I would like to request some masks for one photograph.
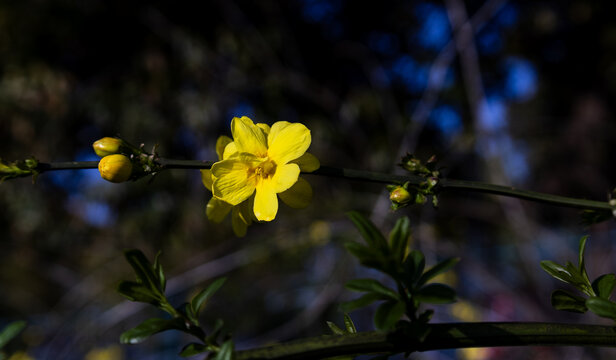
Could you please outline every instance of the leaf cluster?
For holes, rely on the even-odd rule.
[[[354,241],[345,243],[346,249],[358,259],[362,265],[378,270],[391,278],[396,285],[396,290],[374,279],[357,279],[349,281],[345,286],[350,290],[365,293],[359,298],[345,303],[340,306],[345,313],[371,304],[377,301],[382,302],[377,309],[374,319],[375,326],[379,329],[386,330],[391,329],[406,314],[409,320],[425,323],[429,321],[433,311],[429,309],[418,315],[419,308],[422,303],[441,304],[454,302],[456,298],[455,290],[444,284],[428,282],[438,275],[451,269],[460,260],[456,258],[449,258],[428,269],[425,266],[425,258],[422,252],[415,250],[409,251],[410,231],[410,221],[407,217],[399,218],[389,236],[387,240],[372,222],[357,212],[350,212],[348,215],[360,232],[366,243],[365,245]]]
[[[616,284],[616,276],[610,273],[601,275],[591,282],[586,271],[584,256],[585,248],[588,236],[583,236],[579,242],[579,257],[577,266],[568,261],[563,265],[547,260],[541,261],[541,267],[551,276],[572,286],[585,296],[579,296],[568,291],[560,289],[554,291],[551,295],[551,303],[554,308],[558,310],[580,313],[584,313],[589,310],[599,316],[609,318],[616,321],[616,302],[609,300]]]
[[[214,325],[210,334],[206,335],[199,322],[199,316],[205,305],[215,292],[220,289],[226,279],[220,277],[203,290],[198,293],[188,302],[178,307],[173,307],[164,294],[166,286],[166,277],[159,259],[160,253],[156,255],[153,265],[139,249],[125,250],[125,258],[134,270],[136,277],[136,281],[122,281],[118,286],[117,291],[130,300],[150,304],[168,313],[172,318],[150,318],[133,328],[122,333],[120,337],[121,343],[130,344],[137,344],[158,333],[169,330],[176,330],[184,332],[198,338],[200,342],[191,343],[185,346],[180,353],[181,356],[186,357],[209,351],[213,359],[220,360],[232,360],[233,348],[233,341],[224,336],[221,346],[219,339],[223,326],[223,321],[218,319]]]

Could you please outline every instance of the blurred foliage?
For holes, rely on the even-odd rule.
[[[216,1],[192,4],[157,1],[36,1],[0,2],[0,157],[7,162],[34,156],[41,161],[97,160],[90,144],[101,137],[119,135],[131,142],[143,141],[148,149],[157,144],[161,157],[216,160],[215,143],[233,116],[248,115],[258,122],[300,121],[313,131],[311,151],[326,165],[392,172],[407,151],[423,159],[437,153],[442,177],[487,181],[565,195],[603,200],[616,183],[614,102],[616,94],[616,27],[613,3],[606,1],[465,1],[467,14],[479,15],[473,37],[480,74],[466,73],[459,53],[444,63],[436,62],[454,40],[445,3],[438,1],[352,1],[348,0]],[[242,347],[322,332],[325,321],[339,316],[336,303],[349,299],[341,284],[354,277],[372,277],[373,273],[358,269],[341,244],[358,236],[343,214],[352,209],[370,212],[377,227],[389,229],[393,223],[386,192],[379,185],[306,176],[315,190],[314,203],[303,211],[285,212],[273,223],[253,226],[244,240],[235,239],[230,228],[205,221],[206,194],[197,171],[172,170],[159,175],[150,185],[145,181],[116,185],[101,180],[96,170],[44,173],[33,186],[27,177],[0,184],[0,285],[0,315],[4,322],[27,318],[29,325],[20,341],[38,358],[80,359],[93,349],[116,343],[118,334],[154,312],[124,301],[112,289],[129,274],[120,255],[125,248],[140,248],[150,257],[161,249],[169,260],[167,295],[181,303],[211,279],[224,274],[230,280],[208,307],[235,330]],[[439,280],[455,286],[461,299],[472,302],[484,320],[596,321],[596,317],[567,317],[546,304],[551,288],[537,264],[543,258],[566,259],[582,231],[577,213],[566,209],[463,193],[440,195],[438,211],[428,206],[402,208],[413,224],[413,248],[421,250],[429,262],[460,256],[458,275]],[[597,244],[587,251],[589,272],[605,273],[613,258],[613,223],[603,223],[583,230]],[[562,358],[562,349],[497,349],[484,352],[485,358]],[[177,352],[178,337],[164,337],[159,343],[124,349],[126,358],[139,358],[154,352],[171,359]],[[569,357],[611,358],[610,350],[578,350],[566,352]],[[371,327],[373,308],[353,315],[358,329]],[[481,80],[483,96],[474,102],[467,87],[469,77]],[[432,69],[444,81],[427,84]],[[437,320],[456,319],[445,310]],[[251,312],[239,314],[250,303]]]

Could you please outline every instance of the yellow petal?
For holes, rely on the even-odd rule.
[[[290,125],[291,125],[291,123],[286,121],[279,121],[274,123],[268,132],[268,147],[271,146],[272,142],[278,137],[281,131]]]
[[[297,159],[293,160],[292,163],[295,163],[299,165],[301,171],[304,172],[312,172],[316,170],[320,167],[320,163],[318,159],[313,155],[310,153],[304,153],[302,156]]]
[[[212,166],[212,173],[214,177],[212,188],[214,196],[232,205],[236,205],[247,199],[254,192],[256,184],[254,174],[249,171],[251,168],[249,160],[250,156],[239,156],[227,160],[223,160],[216,163]]]
[[[270,126],[264,123],[258,123],[255,125],[262,129],[266,136],[269,134],[270,130]]]
[[[275,189],[274,188],[275,184],[272,180],[264,179],[257,184],[253,209],[255,217],[261,221],[270,221],[275,218],[278,208],[278,201]]]
[[[311,135],[309,130],[302,124],[298,123],[276,122],[272,127],[268,139],[268,156],[279,165],[285,164],[302,156],[306,151],[310,145],[311,141]]]
[[[227,145],[224,149],[223,155],[221,159],[220,160],[228,159],[229,158],[236,153],[237,153],[237,148],[234,142],[232,142],[228,144]]]
[[[219,199],[212,197],[209,201],[206,207],[206,214],[208,219],[214,222],[219,223],[223,221],[226,216],[233,207],[233,206]]]
[[[235,206],[237,207],[233,207],[231,218],[232,218],[232,227],[234,234],[238,237],[243,237],[246,235],[247,231],[248,224],[243,220],[240,214],[239,206]]]
[[[307,181],[300,177],[296,183],[292,187],[285,191],[278,194],[281,200],[287,205],[293,208],[303,208],[307,207],[310,203],[312,199],[313,193],[312,189],[310,185]]]
[[[296,183],[298,179],[300,172],[299,166],[296,164],[285,164],[276,168],[276,171],[271,181],[273,182],[273,188],[276,193],[282,192],[288,189]]]
[[[233,142],[233,140],[227,136],[223,136],[218,137],[216,144],[216,151],[218,158],[218,160],[223,160],[223,155],[227,145]]]
[[[250,118],[244,116],[240,118],[234,117],[231,123],[231,129],[235,145],[239,152],[244,152],[253,154],[259,157],[267,157],[267,138],[262,129],[256,126]]]
[[[211,170],[207,169],[203,169],[205,170],[200,170],[201,172],[202,182],[205,187],[211,192],[212,190],[212,182],[213,184],[212,174]]]

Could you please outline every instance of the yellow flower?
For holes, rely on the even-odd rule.
[[[248,227],[253,221],[254,217],[251,210],[253,197],[243,202],[236,206],[231,205],[226,202],[213,196],[209,201],[206,207],[206,214],[209,220],[219,223],[222,222],[229,212],[231,212],[232,223],[232,227],[236,236],[241,237],[245,236]],[[226,136],[222,136],[217,139],[216,146],[216,150],[219,160],[223,160],[224,151],[228,144],[232,143],[232,139]],[[213,179],[211,170],[201,170],[203,185],[211,192],[212,188]]]
[[[282,121],[274,123],[271,128],[264,124],[254,124],[250,118],[244,116],[240,118],[234,118],[231,123],[231,129],[234,141],[226,145],[223,152],[223,159],[212,166],[212,188],[214,197],[234,206],[246,201],[254,194],[253,213],[257,220],[270,221],[275,218],[278,208],[278,195],[292,207],[304,207],[312,196],[312,190],[306,181],[299,178],[300,171],[315,171],[319,166],[319,162],[313,155],[306,153],[311,141],[310,131],[302,124]],[[292,191],[283,195],[288,190]]]
[[[132,171],[132,164],[129,158],[123,155],[119,154],[114,154],[103,157],[98,164],[98,168],[102,178],[111,182],[118,183],[126,181],[130,178]]]

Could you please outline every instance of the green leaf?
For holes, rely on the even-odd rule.
[[[21,320],[19,321],[15,321],[10,323],[4,327],[0,333],[0,350],[9,342],[14,338],[26,327],[27,323]]]
[[[381,232],[378,229],[371,221],[359,213],[360,212],[352,211],[346,214],[359,230],[361,235],[366,241],[370,248],[374,250],[378,250],[382,253],[388,252],[388,248],[387,243]]]
[[[357,330],[351,318],[348,314],[345,313],[344,316],[344,322],[347,333],[352,334],[357,333]]]
[[[380,295],[373,293],[368,293],[357,299],[340,304],[340,310],[346,313],[350,312],[359,308],[365,307],[380,299]]]
[[[609,299],[616,284],[616,276],[613,274],[604,274],[599,277],[593,281],[592,286],[593,289],[598,296],[605,299]]]
[[[216,280],[205,289],[203,290],[195,296],[193,298],[191,301],[191,306],[193,311],[195,315],[199,314],[201,308],[214,293],[219,290],[226,280],[227,279],[223,277]]]
[[[350,241],[345,243],[344,242],[344,247],[354,256],[358,258],[361,261],[368,259],[374,259],[374,252],[372,251],[366,246],[354,241]]]
[[[162,253],[160,250],[155,257],[155,259],[153,267],[154,271],[158,278],[159,282],[159,286],[162,292],[164,292],[166,288],[166,278],[163,270],[162,265],[159,260],[159,256],[160,257]]]
[[[208,351],[208,347],[206,345],[199,343],[190,343],[184,347],[181,351],[179,355],[182,357],[187,357],[199,354]]]
[[[544,260],[540,262],[540,266],[550,275],[555,278],[566,283],[573,284],[574,282],[570,273],[570,272],[560,265],[552,261],[548,260]]]
[[[565,270],[571,274],[571,280],[570,284],[573,285],[581,291],[589,296],[595,296],[595,295],[589,280],[584,270],[582,270],[570,262],[568,260],[565,265]]]
[[[587,308],[597,315],[599,316],[616,320],[616,303],[603,298],[597,297],[591,297],[586,300],[586,304]]]
[[[338,327],[335,323],[328,321],[326,322],[328,326],[335,336],[336,335],[342,335],[346,334],[346,332]]]
[[[135,271],[138,280],[146,287],[159,292],[162,293],[162,288],[160,288],[160,282],[157,275],[155,273],[152,265],[141,251],[136,249],[135,249],[125,251],[125,256],[130,265],[132,266]]]
[[[551,295],[551,303],[553,307],[557,310],[572,312],[581,313],[585,313],[588,309],[585,304],[585,299],[581,297],[571,294],[563,290],[555,290]]]
[[[403,302],[399,301],[387,301],[380,305],[377,309],[375,314],[374,321],[376,328],[380,330],[387,330],[391,329],[395,325],[397,321],[401,319],[405,312],[405,306]]]
[[[372,293],[380,295],[380,299],[387,300],[399,300],[399,294],[393,290],[387,287],[376,280],[372,279],[355,279],[346,283],[345,287],[350,290],[354,291]]]
[[[405,276],[404,280],[408,287],[410,289],[414,288],[416,282],[420,277],[425,267],[425,259],[423,253],[417,250],[414,250],[409,253],[403,264],[404,276]]]
[[[413,294],[414,299],[422,303],[441,304],[451,303],[456,301],[456,294],[455,290],[445,284],[433,283],[434,284],[429,284],[421,288],[417,292]]]
[[[588,237],[588,235],[586,235],[581,238],[579,242],[579,262],[578,262],[580,270],[586,269],[585,268],[584,259],[585,247]]]
[[[406,254],[406,250],[408,246],[410,237],[410,221],[408,217],[401,217],[396,223],[394,227],[389,236],[389,240],[393,255],[397,263],[402,263]]]
[[[421,276],[417,283],[418,286],[422,286],[435,277],[440,274],[448,271],[459,262],[460,258],[449,258],[438,263],[421,275]]]
[[[117,291],[122,295],[133,301],[148,303],[155,305],[160,305],[160,295],[155,293],[141,283],[130,281],[123,281],[117,286]]]
[[[216,320],[214,325],[206,339],[206,343],[214,343],[216,342],[216,338],[219,336],[222,329],[224,325],[224,321],[222,319],[218,318]]]
[[[181,330],[185,330],[184,320],[178,318],[168,319],[154,318],[146,320],[137,326],[121,334],[120,338],[120,342],[124,344],[136,344],[142,342],[150,336],[163,331],[174,329]]]
[[[229,340],[225,341],[221,347],[220,350],[213,359],[214,360],[232,360],[234,356],[233,350],[234,346],[233,342],[230,338]]]

